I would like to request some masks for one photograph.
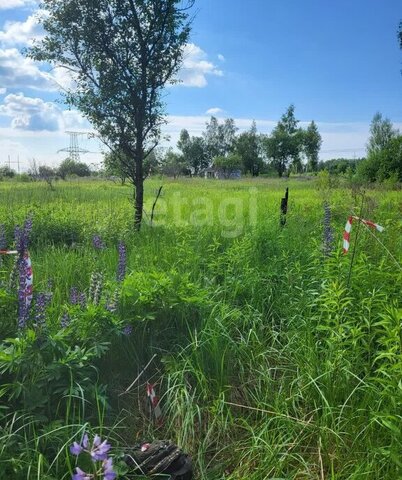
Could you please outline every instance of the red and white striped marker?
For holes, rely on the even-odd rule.
[[[147,395],[149,399],[153,412],[157,421],[160,421],[162,417],[162,413],[159,404],[159,399],[156,394],[155,391],[155,385],[148,383],[147,384]]]
[[[353,220],[357,220],[371,228],[378,230],[380,232],[384,231],[384,227],[369,220],[362,219],[356,216],[350,216],[347,221],[346,223],[344,232],[343,237],[343,253],[346,255],[350,247],[350,235],[352,227]]]

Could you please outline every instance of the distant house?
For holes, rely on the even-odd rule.
[[[229,172],[224,172],[222,169],[218,168],[212,166],[205,169],[200,172],[201,176],[207,179],[240,179],[241,177],[241,170],[239,169],[235,169]]]

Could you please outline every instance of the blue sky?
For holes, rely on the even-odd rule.
[[[268,133],[291,102],[295,105],[297,118],[304,122],[317,121],[323,138],[321,158],[362,156],[367,141],[369,124],[375,112],[379,111],[392,120],[398,128],[402,128],[402,52],[399,48],[396,36],[398,25],[402,18],[401,0],[302,0],[197,0],[191,42],[186,48],[184,65],[180,75],[183,83],[169,89],[167,100],[168,123],[166,130],[174,144],[181,128],[187,128],[193,134],[200,134],[210,114],[214,112],[219,118],[233,117],[241,130],[248,128],[254,118],[260,131]],[[57,165],[64,157],[56,151],[69,143],[65,130],[90,128],[77,112],[67,110],[58,100],[59,96],[55,81],[68,86],[69,80],[62,71],[51,72],[43,65],[38,65],[22,57],[19,51],[42,33],[33,16],[37,7],[35,0],[0,0],[0,164],[19,157],[22,168],[26,168],[33,157],[40,163]],[[89,163],[100,161],[100,154],[92,154],[82,158]],[[85,141],[83,146],[94,151],[100,151],[99,145]]]

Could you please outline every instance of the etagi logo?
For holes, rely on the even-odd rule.
[[[173,193],[170,198],[160,198],[155,209],[155,226],[161,226],[174,225],[178,227],[182,227],[191,226],[196,228],[211,227],[215,227],[219,229],[223,237],[230,238],[234,238],[240,235],[244,232],[246,226],[256,226],[258,219],[258,188],[252,187],[248,189],[246,194],[241,197],[228,195],[219,199],[215,199],[205,196],[199,196],[195,198],[188,198],[178,191]]]

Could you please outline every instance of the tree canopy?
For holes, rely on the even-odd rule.
[[[402,135],[393,126],[390,120],[382,117],[381,113],[376,113],[373,118],[370,129],[370,136],[367,148],[367,158],[358,165],[358,173],[360,177],[371,182],[378,181],[382,181],[393,178],[397,181],[402,181]]]
[[[43,0],[43,7],[46,14],[42,16],[41,21],[47,35],[32,47],[28,54],[35,59],[63,67],[73,73],[76,87],[64,93],[67,103],[79,109],[95,127],[100,137],[111,149],[125,154],[120,156],[122,168],[135,187],[135,224],[138,229],[142,221],[143,203],[144,160],[157,145],[160,137],[160,128],[164,122],[165,107],[161,95],[164,86],[173,80],[182,62],[183,48],[188,41],[190,30],[189,9],[193,4],[193,0],[71,0]]]

